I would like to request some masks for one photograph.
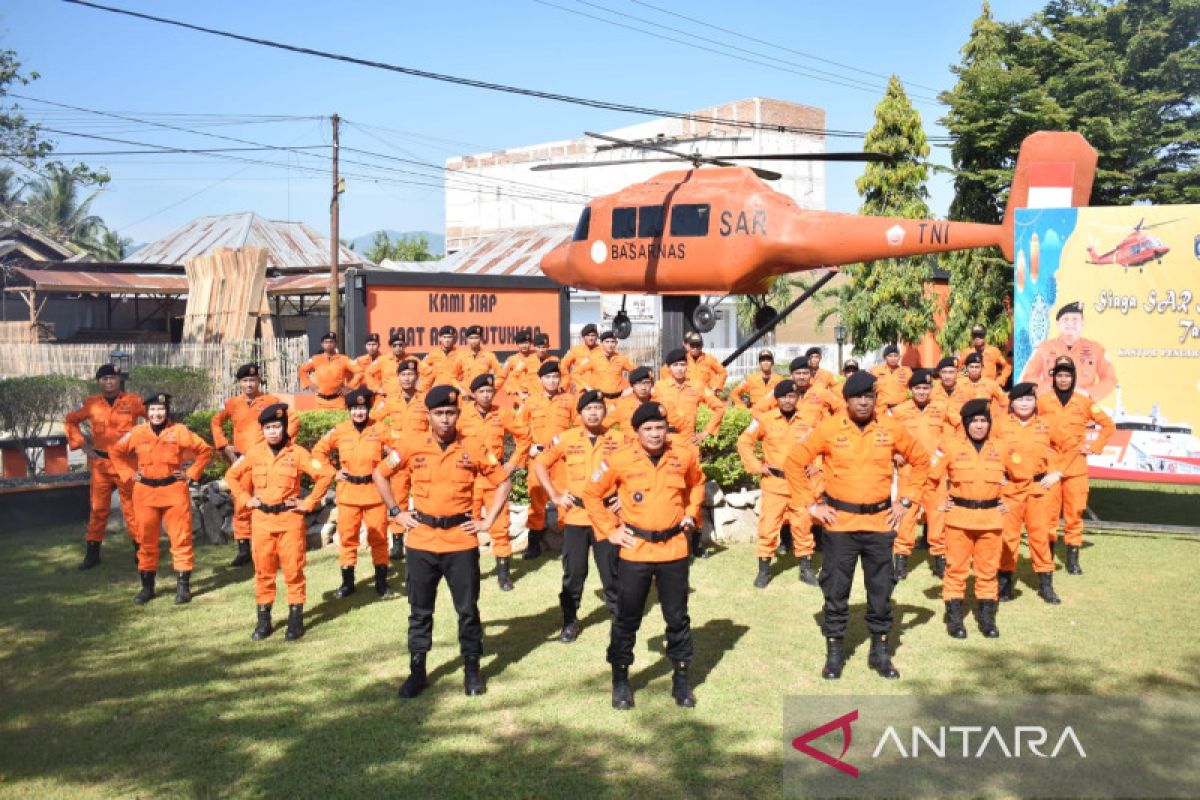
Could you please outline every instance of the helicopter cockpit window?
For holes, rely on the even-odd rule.
[[[685,237],[706,236],[709,230],[710,210],[710,204],[680,204],[672,207],[670,233],[673,237]]]
[[[639,208],[638,227],[638,237],[655,238],[662,236],[665,228],[665,208],[661,206],[644,206]]]
[[[636,237],[637,227],[637,208],[633,207],[614,208],[612,214],[612,221],[611,230],[613,239],[630,239]]]
[[[582,212],[572,237],[572,241],[584,241],[588,239],[590,230],[590,225],[591,207],[585,207]]]

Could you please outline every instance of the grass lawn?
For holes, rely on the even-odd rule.
[[[1143,482],[1129,482],[1092,480],[1087,506],[1104,522],[1131,522],[1175,526],[1200,526],[1200,486]]]
[[[660,616],[655,608],[641,631],[633,673],[638,708],[623,714],[609,708],[609,671],[603,660],[608,631],[593,572],[585,599],[583,636],[570,646],[551,641],[560,627],[557,594],[561,572],[558,561],[517,562],[515,592],[496,590],[490,553],[483,556],[486,697],[463,697],[452,606],[443,585],[430,662],[432,685],[422,697],[402,703],[395,694],[406,669],[406,601],[378,602],[360,566],[360,593],[342,602],[327,597],[339,581],[333,549],[309,554],[309,632],[299,644],[285,644],[281,630],[263,643],[249,641],[255,612],[250,572],[226,568],[233,547],[199,546],[192,605],[172,605],[173,580],[160,571],[163,596],[141,609],[129,602],[137,587],[126,540],[110,538],[101,567],[83,574],[75,570],[82,551],[80,531],[57,529],[0,533],[0,796],[9,797],[539,797],[773,797],[781,794],[782,699],[785,694],[1008,693],[1200,693],[1200,649],[1192,597],[1200,537],[1115,532],[1088,536],[1082,578],[1056,574],[1063,605],[1051,608],[1037,599],[1024,561],[1018,599],[1000,611],[1001,639],[983,640],[971,619],[969,639],[957,643],[943,633],[939,589],[923,559],[896,592],[896,662],[903,680],[887,683],[867,670],[862,585],[855,590],[846,677],[835,683],[819,679],[824,646],[814,621],[821,607],[819,590],[799,584],[790,558],[766,591],[751,587],[756,565],[750,547],[728,550],[694,566],[691,613],[695,632],[698,709],[677,709],[670,698]],[[281,590],[275,620],[287,613]]]

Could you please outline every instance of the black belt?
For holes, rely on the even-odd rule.
[[[678,434],[680,431],[676,427],[672,426],[668,426],[668,433],[674,434]]]
[[[278,514],[287,512],[293,510],[294,506],[290,506],[285,503],[280,503],[276,504],[262,504],[256,509],[268,514]]]
[[[346,474],[343,479],[344,480],[352,484],[361,485],[371,484],[374,478],[370,475],[363,476]]]
[[[650,530],[642,529],[626,523],[625,527],[635,536],[650,542],[662,542],[670,539],[681,533],[684,530],[680,524],[664,530]]]
[[[979,510],[997,508],[1001,502],[999,498],[988,500],[970,500],[951,496],[949,499],[957,506],[969,509],[974,509]]]
[[[329,400],[337,399],[341,397],[340,393],[327,394],[323,394],[318,392],[317,395],[320,399]]]
[[[1032,477],[1032,481],[1039,482],[1045,479],[1047,473],[1043,472],[1035,475]]]
[[[141,478],[140,482],[144,485],[151,487],[163,487],[171,485],[179,481],[180,479],[174,476],[169,476],[169,477],[157,479],[144,477]]]
[[[824,494],[823,501],[832,508],[850,513],[861,514],[873,514],[888,510],[892,504],[891,500],[887,498],[873,503],[868,503],[862,504],[846,502],[832,497],[828,494]]]
[[[781,468],[767,466],[770,474],[776,477],[782,478],[786,477],[784,472]]]
[[[421,524],[438,529],[449,529],[459,526],[472,518],[470,514],[464,513],[451,516],[433,516],[416,510],[413,515]]]
[[[617,392],[601,392],[602,396],[606,399],[615,399],[619,398],[624,394],[619,391]]]
[[[106,451],[93,448],[93,451],[96,457],[104,459],[109,459],[110,457],[108,452]]]

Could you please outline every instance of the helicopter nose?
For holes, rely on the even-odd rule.
[[[544,256],[541,261],[541,269],[546,276],[564,285],[571,285],[570,280],[568,258],[568,243],[563,243],[556,247]]]

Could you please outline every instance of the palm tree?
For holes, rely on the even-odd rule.
[[[121,236],[112,230],[105,228],[94,248],[88,248],[92,255],[100,261],[111,262],[121,261],[129,246],[134,242],[131,238]]]
[[[18,218],[21,210],[21,194],[24,187],[19,183],[13,170],[6,167],[0,167],[0,211],[8,218]]]
[[[100,239],[106,229],[100,217],[89,214],[90,205],[99,192],[94,192],[80,202],[78,190],[78,177],[68,170],[58,165],[49,165],[47,173],[43,179],[32,184],[27,191],[25,201],[25,217],[30,223],[52,237],[69,243],[89,252],[95,252],[101,248]]]

